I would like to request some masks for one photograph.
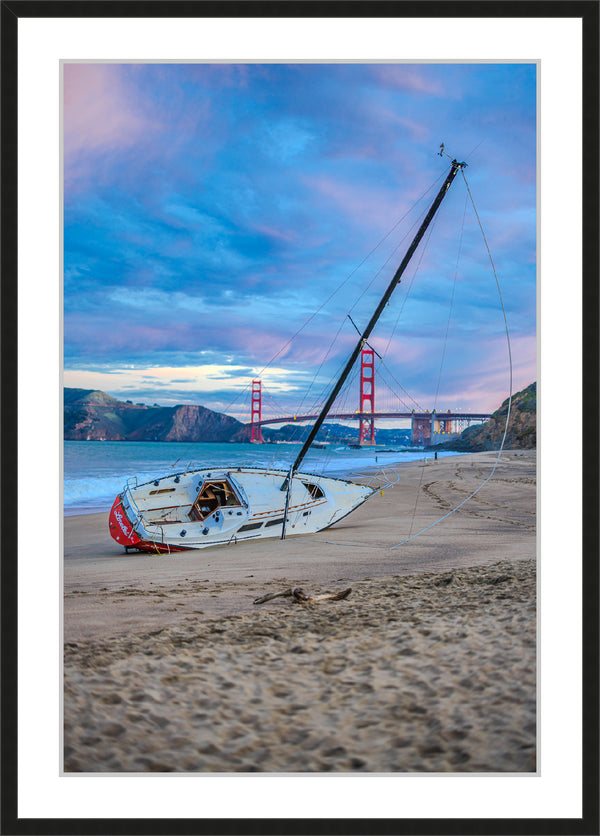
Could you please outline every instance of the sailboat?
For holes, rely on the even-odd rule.
[[[301,464],[357,359],[457,174],[467,164],[453,159],[450,170],[371,318],[358,341],[294,462],[288,470],[240,466],[213,466],[189,470],[140,483],[136,477],[130,480],[114,501],[109,517],[109,531],[114,540],[125,548],[154,553],[164,553],[240,542],[255,539],[314,533],[331,527],[363,504],[378,490],[350,480],[323,476],[301,471]]]

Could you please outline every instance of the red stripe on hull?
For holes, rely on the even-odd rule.
[[[133,547],[141,551],[152,553],[169,553],[190,550],[190,547],[175,546],[161,543],[160,544],[149,541],[140,541]]]
[[[127,549],[132,548],[145,552],[154,553],[166,553],[190,550],[190,547],[176,546],[160,543],[155,543],[151,541],[144,541],[137,535],[123,508],[120,497],[117,497],[112,507],[109,517],[109,530],[111,535],[115,541],[122,545]]]

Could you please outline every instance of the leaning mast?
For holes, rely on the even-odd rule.
[[[293,464],[287,477],[282,486],[282,491],[287,488],[288,480],[299,467],[324,421],[359,355],[396,287],[399,283],[403,274],[455,177],[459,170],[465,167],[467,163],[457,161],[453,158],[450,170],[395,274],[366,327],[362,333],[346,365],[327,400]]]

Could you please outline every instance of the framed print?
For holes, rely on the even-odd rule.
[[[595,3],[215,3],[33,3],[3,2],[3,826],[5,833],[309,833],[598,833],[597,407],[598,9]]]

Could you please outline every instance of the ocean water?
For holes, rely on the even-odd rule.
[[[245,465],[289,468],[301,448],[300,444],[258,444],[150,442],[107,442],[64,441],[64,511],[67,515],[109,510],[115,498],[129,478],[136,477],[143,481],[196,467]],[[408,450],[398,447],[366,447],[359,449],[334,444],[322,449],[311,449],[300,468],[306,472],[348,477],[372,466],[384,468],[415,460],[434,457],[434,453],[416,449]],[[456,454],[450,453],[438,453],[440,457]]]

